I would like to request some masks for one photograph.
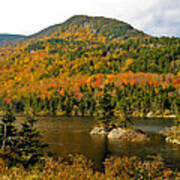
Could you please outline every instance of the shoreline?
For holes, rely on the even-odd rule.
[[[83,114],[85,115],[78,114],[74,115],[73,114],[67,115],[62,112],[58,112],[54,114],[53,114],[49,112],[38,112],[40,113],[36,113],[35,116],[38,117],[52,117],[50,116],[55,117],[99,117],[96,115]],[[160,115],[148,115],[148,114],[144,116],[142,115],[128,115],[123,117],[134,118],[145,118],[149,119],[156,118],[164,118],[168,119],[169,118],[173,119],[179,117],[175,114],[163,115],[164,114]],[[22,113],[15,113],[14,112],[15,116],[20,117],[26,116]],[[1,118],[4,114],[1,110],[0,115]],[[120,115],[116,115],[113,117],[118,117],[122,115]]]

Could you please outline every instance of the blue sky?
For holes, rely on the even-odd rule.
[[[143,0],[33,0],[29,1],[21,0],[4,0],[0,2],[0,33],[5,33],[22,34],[29,35],[37,32],[51,25],[63,22],[72,16],[75,15],[103,16],[113,18],[124,21],[130,24],[136,28],[145,32],[152,35],[161,36],[165,35],[168,36],[176,36],[180,37],[180,0],[149,0],[151,1]]]

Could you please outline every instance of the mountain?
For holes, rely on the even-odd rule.
[[[72,17],[63,23],[54,25],[47,28],[29,37],[34,37],[39,38],[41,37],[50,35],[58,30],[60,32],[64,32],[70,29],[74,26],[78,27],[83,27],[90,26],[92,32],[96,34],[101,34],[105,36],[111,38],[109,39],[116,38],[121,38],[125,39],[131,36],[142,36],[140,37],[148,36],[144,33],[134,28],[130,25],[126,23],[115,19],[102,17],[94,17],[82,15],[77,15]]]
[[[67,71],[71,74],[74,74],[74,66],[78,67],[77,72],[88,73],[117,73],[125,70],[126,71],[130,70],[134,72],[178,73],[180,70],[180,38],[159,37],[153,37],[142,32],[134,28],[130,25],[124,22],[115,19],[100,17],[94,17],[80,15],[72,17],[63,23],[51,26],[29,37],[30,43],[26,46],[25,50],[30,53],[39,51],[43,52],[46,48],[51,56],[58,54],[60,59],[65,56],[66,64],[67,69],[62,71]],[[110,64],[109,66],[101,60],[107,58]],[[90,61],[84,65],[83,61],[84,57]],[[127,63],[132,62],[126,66],[126,59],[132,59]]]

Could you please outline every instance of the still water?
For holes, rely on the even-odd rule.
[[[79,153],[84,155],[93,161],[95,169],[101,169],[102,165],[105,158],[111,155],[115,155],[119,156],[126,155],[131,156],[136,155],[141,157],[145,157],[148,155],[159,155],[163,157],[167,166],[172,168],[176,168],[180,170],[180,145],[176,145],[165,143],[164,139],[158,132],[167,128],[173,126],[173,120],[167,119],[146,119],[138,120],[134,119],[135,126],[140,129],[147,133],[150,137],[152,141],[141,143],[124,143],[117,141],[109,141],[104,137],[96,136],[92,136],[88,133],[95,123],[94,118],[84,117],[40,117],[37,126],[43,133],[43,138],[46,143],[49,144],[48,151],[49,151],[56,155],[65,157],[69,154]]]

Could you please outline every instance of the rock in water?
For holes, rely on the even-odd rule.
[[[108,137],[109,140],[113,140],[114,139],[122,141],[135,142],[140,142],[145,141],[150,139],[143,133],[133,130],[125,130],[121,128],[116,128],[118,129],[114,129],[109,132]]]
[[[149,112],[147,115],[148,118],[153,117],[153,112]]]
[[[180,141],[178,139],[174,139],[169,137],[167,137],[166,136],[165,141],[169,143],[176,144],[180,145]]]
[[[113,129],[109,132],[108,137],[108,138],[113,139],[119,139],[125,132],[126,134],[126,130],[124,130],[121,128],[115,128],[117,129]]]
[[[96,127],[92,129],[90,133],[92,135],[107,135],[107,132],[104,127]]]

